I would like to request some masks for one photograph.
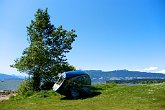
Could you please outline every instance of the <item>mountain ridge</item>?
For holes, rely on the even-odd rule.
[[[2,73],[0,73],[0,80],[22,80],[23,78],[24,77],[14,75],[10,75]]]
[[[137,71],[121,70],[108,71],[96,70],[86,70],[86,71],[90,76],[93,84],[102,83],[106,83],[106,81],[113,80],[125,80],[140,79],[165,79],[165,74],[161,73],[157,73],[143,72]]]
[[[124,80],[139,79],[145,79],[143,78],[152,79],[163,79],[165,78],[165,74],[161,73],[157,73],[143,72],[137,71],[121,70],[108,71],[96,70],[83,70],[85,71],[89,74],[93,82],[98,81],[100,81],[100,83],[103,83],[110,80]],[[3,74],[5,73],[0,73],[0,80],[18,79],[25,79],[21,76],[11,75]]]

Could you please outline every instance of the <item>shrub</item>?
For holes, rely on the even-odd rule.
[[[43,98],[48,97],[48,95],[47,91],[41,90],[41,91],[36,93],[31,97],[39,98]]]
[[[33,93],[32,88],[32,84],[30,79],[25,79],[16,90],[17,93],[21,95],[29,96],[32,95],[32,91]]]
[[[40,90],[42,91],[36,92],[29,98],[44,98],[54,96],[61,95],[56,92],[52,90],[47,90],[49,91],[45,90]]]

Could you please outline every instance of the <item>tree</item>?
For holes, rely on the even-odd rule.
[[[24,50],[21,57],[15,60],[15,64],[11,65],[11,67],[17,68],[19,72],[24,72],[32,76],[32,84],[33,90],[40,90],[41,81],[44,84],[51,82],[58,73],[61,73],[68,70],[72,70],[75,69],[74,67],[69,65],[66,58],[65,54],[69,52],[72,48],[71,44],[74,42],[77,35],[75,34],[75,30],[68,31],[64,29],[60,26],[56,29],[54,25],[52,25],[50,21],[50,17],[48,13],[48,9],[47,8],[44,12],[42,9],[38,9],[38,10],[35,15],[35,19],[31,21],[31,23],[27,28],[27,33],[28,37],[29,47]],[[47,88],[45,89],[49,89],[51,88]]]

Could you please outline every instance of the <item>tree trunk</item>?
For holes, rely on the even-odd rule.
[[[33,86],[33,91],[39,91],[40,89],[40,85],[41,81],[40,74],[38,73],[34,73],[32,78],[33,84],[32,82]]]

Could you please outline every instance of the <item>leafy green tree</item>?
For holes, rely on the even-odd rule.
[[[24,50],[22,55],[21,58],[19,58],[15,60],[15,64],[14,64],[10,66],[18,69],[18,71],[26,73],[32,76],[32,80],[33,90],[40,90],[41,81],[43,84],[51,82],[58,73],[61,73],[65,71],[73,70],[75,69],[74,67],[69,65],[66,58],[65,54],[69,52],[72,48],[71,44],[74,42],[77,35],[75,34],[75,30],[68,31],[64,29],[60,26],[56,29],[54,25],[52,25],[50,21],[50,17],[48,13],[48,9],[44,10],[38,9],[38,10],[35,15],[35,19],[31,21],[31,23],[27,28],[27,33],[28,37],[29,47]],[[51,87],[47,88],[45,89],[51,89],[49,88]]]

